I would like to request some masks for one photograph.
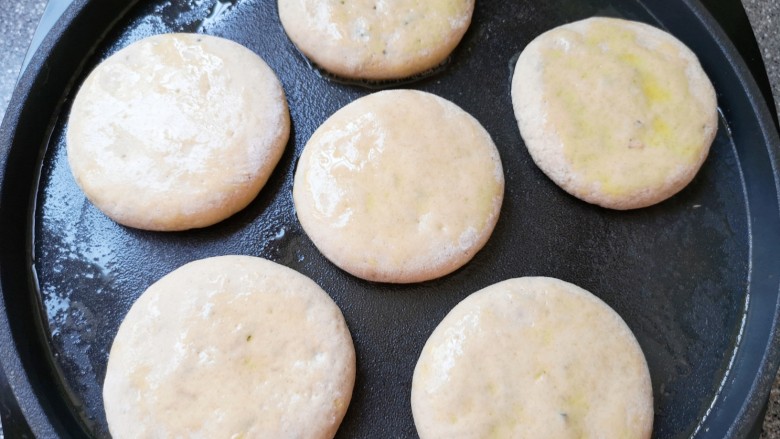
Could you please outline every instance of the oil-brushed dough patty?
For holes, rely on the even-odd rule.
[[[354,275],[372,281],[403,283],[424,281],[448,274],[468,262],[487,241],[497,221],[503,198],[504,182],[502,165],[496,148],[489,135],[476,119],[449,101],[428,93],[409,90],[396,90],[376,93],[357,100],[336,112],[318,128],[306,145],[298,164],[293,191],[295,206],[302,226],[319,250],[336,265]]]
[[[446,438],[599,438],[648,439],[652,433],[653,403],[650,377],[641,348],[625,323],[609,306],[588,292],[572,284],[552,278],[528,277],[500,282],[472,294],[452,309],[431,335],[424,347],[414,372],[411,399],[413,416],[421,439]]]
[[[338,307],[323,290],[308,278],[288,268],[263,259],[245,256],[224,256],[200,260],[184,265],[150,286],[132,307],[120,327],[111,349],[104,386],[104,401],[109,427],[113,438],[158,437],[189,437],[330,439],[334,436],[350,402],[355,376],[355,352],[349,331]]]
[[[526,47],[518,60],[512,82],[512,99],[521,134],[533,159],[543,172],[567,192],[587,202],[615,209],[634,209],[654,204],[673,196],[691,181],[705,160],[717,129],[717,104],[714,89],[693,52],[670,34],[645,24],[612,18],[593,18],[557,27],[539,36]]]
[[[68,123],[67,138],[68,160],[75,179],[92,203],[118,223],[141,229],[168,231],[205,227],[227,218],[250,203],[264,185],[278,161],[287,142],[290,124],[286,100],[280,83],[271,69],[252,51],[229,40],[197,34],[164,34],[143,39],[119,51],[104,61],[90,73],[76,96]]]
[[[430,69],[442,63],[457,45],[469,26],[474,8],[474,0],[395,0],[389,1],[367,0],[278,0],[279,14],[283,27],[294,44],[309,58],[326,70],[343,77],[375,80],[404,78]]]

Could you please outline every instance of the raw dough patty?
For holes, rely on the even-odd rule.
[[[641,349],[628,327],[610,307],[588,292],[572,284],[551,278],[529,277],[504,281],[472,294],[455,307],[437,327],[425,345],[414,372],[411,402],[416,427],[422,439],[445,438],[598,438],[645,439],[651,436],[653,416],[652,390],[648,369]]]
[[[254,53],[238,44],[221,38],[192,34],[167,34],[146,38],[119,51],[100,64],[87,78],[75,98],[68,125],[67,138],[68,159],[74,177],[91,202],[119,224],[142,229],[168,231],[205,227],[227,218],[250,203],[264,185],[278,161],[287,142],[289,130],[289,114],[281,85],[272,70]]]
[[[304,229],[320,251],[336,265],[356,276],[373,281],[404,283],[428,280],[448,274],[468,262],[487,241],[497,221],[503,197],[504,181],[500,157],[489,135],[477,120],[449,101],[428,93],[408,90],[396,90],[377,93],[361,98],[339,110],[317,129],[307,144],[298,163],[293,192],[298,217]]]
[[[518,60],[512,82],[512,99],[521,134],[532,157],[544,173],[570,194],[591,203],[614,209],[630,209],[648,206],[667,199],[682,189],[693,179],[706,157],[717,130],[717,104],[714,89],[694,54],[682,43],[671,35],[645,24],[610,18],[593,18],[558,27],[539,36],[526,47]]]
[[[377,80],[402,78],[426,71],[442,63],[456,46],[470,25],[475,0],[278,0],[280,18],[286,32],[295,45],[309,58],[324,69],[342,77]]]
[[[350,402],[355,376],[355,353],[350,334],[340,311],[327,294],[310,279],[290,269],[263,259],[244,256],[223,256],[196,261],[182,266],[152,285],[135,303],[122,323],[111,349],[104,386],[104,403],[111,433],[114,438],[147,437],[295,438],[320,439],[334,436]]]

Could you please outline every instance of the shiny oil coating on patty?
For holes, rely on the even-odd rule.
[[[290,124],[286,99],[279,80],[261,58],[247,48],[226,39],[198,34],[164,34],[145,38],[117,52],[101,63],[89,74],[76,95],[68,122],[67,135],[68,161],[76,181],[91,202],[112,219],[123,225],[147,230],[174,231],[208,226],[229,217],[249,204],[263,187],[280,158],[288,139]]]
[[[295,177],[293,194],[297,215],[305,231],[320,251],[334,264],[354,275],[372,281],[399,283],[419,282],[443,276],[466,264],[488,240],[498,219],[504,193],[504,174],[499,154],[490,136],[477,120],[453,103],[429,93],[410,90],[395,90],[375,93],[359,99],[339,110],[318,128],[307,143],[299,161]]]

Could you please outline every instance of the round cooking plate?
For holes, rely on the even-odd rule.
[[[120,0],[76,1],[46,40],[16,91],[0,135],[4,165],[0,189],[0,282],[3,311],[0,315],[0,359],[29,425],[38,436],[67,435],[108,436],[100,394],[110,344],[129,306],[147,286],[171,270],[194,259],[221,254],[246,254],[266,257],[300,271],[318,282],[341,307],[356,341],[358,374],[354,398],[337,437],[416,437],[409,402],[412,370],[425,340],[444,315],[465,296],[497,281],[524,275],[553,276],[578,284],[602,298],[627,321],[646,354],[654,383],[656,437],[743,437],[759,414],[779,361],[774,343],[780,261],[780,215],[777,194],[778,139],[756,87],[738,54],[700,4],[690,1],[671,5],[654,2],[605,0],[530,2],[479,1],[471,28],[447,65],[434,75],[405,85],[448,98],[476,117],[491,134],[501,154],[507,182],[506,197],[497,228],[486,247],[465,268],[434,282],[400,286],[369,283],[349,276],[326,261],[301,230],[293,212],[291,186],[296,159],[314,129],[340,107],[372,91],[360,85],[335,82],[323,77],[298,54],[281,29],[273,0],[171,2],[155,0],[130,5]],[[232,39],[259,53],[280,76],[288,96],[293,124],[292,141],[267,186],[248,208],[224,222],[202,230],[163,234],[118,227],[87,202],[70,175],[65,155],[64,133],[72,96],[88,71],[110,54],[143,36],[170,31],[199,31]],[[710,156],[692,185],[661,205],[630,212],[610,211],[580,202],[560,190],[535,167],[524,147],[512,113],[509,92],[512,60],[534,36],[556,25],[595,15],[619,16],[662,26],[689,45],[699,56],[718,93],[722,121]]]

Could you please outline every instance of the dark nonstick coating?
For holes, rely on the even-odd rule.
[[[446,97],[476,117],[491,134],[501,154],[506,178],[506,196],[497,227],[486,247],[463,269],[433,282],[400,286],[365,282],[342,272],[322,257],[301,229],[292,206],[291,187],[296,160],[309,136],[334,111],[373,89],[326,79],[308,64],[287,39],[279,23],[274,0],[241,0],[234,2],[150,0],[133,6],[118,0],[78,1],[71,7],[45,42],[18,88],[2,128],[2,185],[0,189],[0,304],[0,359],[29,425],[38,436],[108,436],[100,392],[110,345],[124,314],[148,285],[186,262],[214,255],[239,254],[263,256],[298,270],[320,284],[341,307],[355,340],[358,362],[356,389],[338,438],[416,437],[409,401],[412,372],[421,348],[436,325],[455,304],[476,290],[505,279],[529,275],[553,276],[578,284],[602,298],[626,320],[645,352],[652,376],[655,402],[655,438],[744,437],[758,415],[778,366],[776,318],[780,264],[780,220],[776,181],[778,140],[761,97],[733,47],[698,3],[652,4],[616,0],[478,1],[472,26],[446,66],[429,77],[404,85]],[[71,99],[87,72],[108,55],[142,37],[168,31],[198,31],[233,39],[261,55],[282,79],[290,107],[294,131],[285,153],[266,187],[248,208],[216,226],[182,233],[153,233],[126,228],[113,223],[87,202],[69,173],[64,137]],[[617,16],[647,22],[670,30],[697,53],[717,89],[722,118],[710,156],[691,186],[661,205],[630,212],[610,211],[581,202],[560,190],[535,167],[524,147],[512,113],[509,91],[512,60],[532,38],[551,27],[595,15]]]

